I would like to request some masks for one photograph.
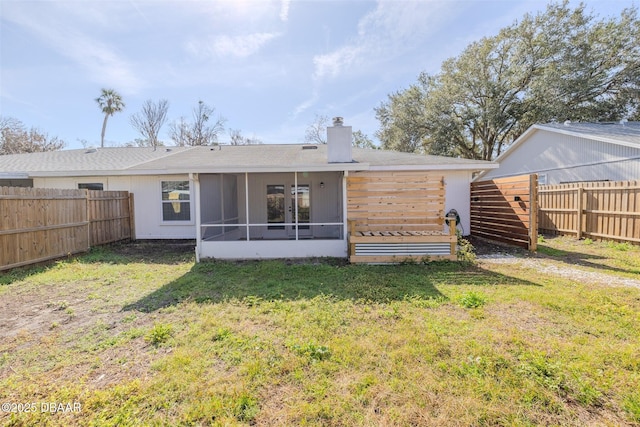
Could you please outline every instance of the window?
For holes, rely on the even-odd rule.
[[[189,181],[162,181],[162,205],[163,221],[190,221],[190,196]]]
[[[547,183],[547,174],[538,174],[538,184],[541,185],[546,185]]]
[[[100,191],[104,190],[104,186],[103,183],[79,183],[78,185],[78,189],[96,190],[100,190]]]

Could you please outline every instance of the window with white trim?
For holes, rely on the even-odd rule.
[[[189,180],[185,181],[162,181],[162,217],[163,221],[191,221],[190,206],[190,191]]]

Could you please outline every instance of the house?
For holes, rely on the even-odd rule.
[[[576,123],[570,122],[533,125],[523,134],[504,152],[495,161],[499,164],[499,168],[481,173],[475,180],[481,180],[536,173],[540,184],[555,184],[586,181],[617,181],[640,179],[640,122],[629,122],[624,120],[620,122],[602,123]]]
[[[328,256],[347,257],[350,220],[353,229],[366,226],[366,230],[428,230],[437,234],[447,231],[444,213],[455,208],[461,220],[460,229],[469,232],[469,184],[474,173],[498,166],[490,162],[351,147],[352,129],[337,120],[327,130],[327,145],[270,145],[142,148],[101,148],[0,156],[0,179],[41,188],[79,188],[128,191],[134,195],[136,239],[197,239],[197,257],[236,258],[259,258]],[[418,248],[404,243],[393,248],[401,254],[411,254]],[[427,255],[436,254],[435,246],[420,249]]]

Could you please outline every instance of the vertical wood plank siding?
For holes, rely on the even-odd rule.
[[[606,181],[550,185],[540,186],[539,191],[539,229],[543,232],[553,234],[567,234],[574,235],[578,238],[587,237],[594,239],[607,239],[640,243],[640,181],[618,181],[612,182]]]
[[[128,192],[0,187],[0,270],[36,263],[86,251],[92,246],[132,238],[132,227],[133,221]]]
[[[537,174],[481,181],[471,183],[471,235],[523,247],[533,251],[537,250]]]

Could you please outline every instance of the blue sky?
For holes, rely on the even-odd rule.
[[[116,89],[123,97],[127,108],[109,119],[105,145],[119,145],[140,137],[128,122],[131,115],[139,111],[144,100],[169,100],[169,120],[190,116],[199,99],[205,101],[227,120],[226,127],[241,130],[244,136],[257,138],[266,143],[303,143],[305,130],[316,115],[343,116],[346,124],[373,137],[379,126],[373,110],[391,94],[413,83],[421,71],[436,73],[444,59],[457,55],[471,42],[494,34],[526,13],[545,10],[546,1],[475,0],[367,1],[302,0],[154,1],[150,0],[38,1],[0,0],[0,114],[18,119],[66,142],[66,148],[80,148],[82,139],[90,145],[99,145],[103,116],[94,100],[103,87]],[[603,17],[619,14],[622,9],[633,5],[633,0],[586,1],[588,9]],[[159,137],[170,144],[165,124]],[[228,134],[223,134],[220,142],[228,141]]]

